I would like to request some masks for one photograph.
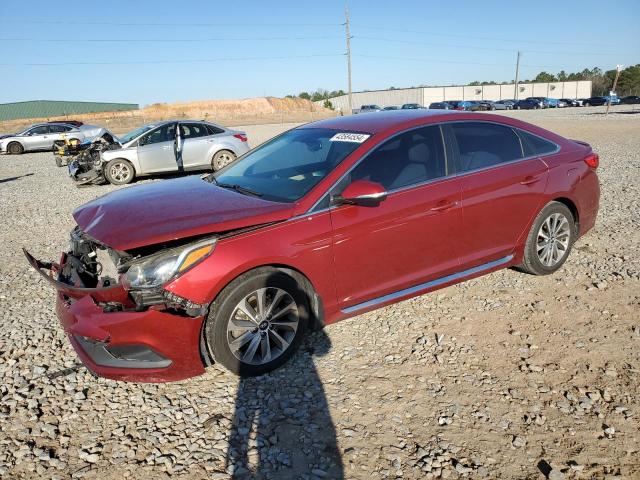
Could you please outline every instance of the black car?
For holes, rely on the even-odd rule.
[[[620,103],[623,104],[640,104],[640,96],[633,95],[622,97]]]
[[[603,96],[598,96],[594,97],[591,97],[584,100],[583,105],[586,106],[599,106],[606,105],[608,102],[608,98]]]
[[[573,99],[572,99],[562,98],[564,99],[560,99],[560,101],[566,103],[566,105],[572,107],[576,107],[580,106],[580,104],[577,100]]]
[[[423,108],[420,104],[416,103],[410,103],[406,104],[403,104],[401,108],[402,109],[421,109]]]
[[[513,109],[517,110],[526,109],[537,109],[541,108],[540,106],[540,102],[536,100],[530,99],[526,99],[524,100],[520,100],[518,101],[514,104]]]
[[[443,109],[448,110],[453,109],[453,106],[446,102],[435,102],[430,104],[428,108],[431,109]]]

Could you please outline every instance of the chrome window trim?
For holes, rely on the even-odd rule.
[[[431,124],[416,126],[397,132],[384,140],[367,153],[328,188],[322,196],[304,213],[293,218],[299,218],[306,215],[320,212],[334,208],[336,206],[331,206],[315,211],[314,210],[332,190],[337,185],[354,169],[380,146],[388,141],[402,134],[421,128],[432,126],[436,126],[440,128],[442,139],[445,158],[445,172],[449,171],[449,165],[446,145],[444,137],[443,126],[462,123],[485,123],[502,126],[512,129],[518,138],[522,149],[523,158],[517,159],[486,167],[451,174],[387,191],[388,195],[414,188],[419,188],[434,182],[446,180],[501,167],[506,165],[538,158],[546,157],[557,153],[562,149],[559,145],[548,139],[529,131],[499,122],[481,119],[475,120],[461,120],[445,121],[435,124]],[[524,156],[524,150],[521,137],[518,132],[523,131],[531,135],[535,136],[556,146],[555,151],[540,155],[536,155]]]
[[[474,274],[482,272],[507,263],[515,256],[512,254],[490,262],[489,262],[455,273],[394,292],[363,302],[341,309],[342,313],[350,314],[368,308],[397,299],[406,295],[412,295],[426,289],[434,287],[453,281],[459,280]]]

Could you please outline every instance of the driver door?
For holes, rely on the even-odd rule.
[[[163,125],[149,132],[139,140],[137,150],[138,159],[141,169],[141,173],[168,172],[178,170],[176,154],[176,122],[163,124]]]
[[[47,125],[41,125],[33,128],[29,131],[24,142],[28,150],[51,148],[53,144],[53,139],[50,139],[50,127]]]
[[[353,180],[367,180],[381,184],[389,195],[377,206],[344,205],[331,208],[336,286],[340,308],[346,311],[357,311],[364,302],[372,301],[456,272],[459,266],[459,244],[462,226],[461,183],[457,177],[447,177],[448,167],[439,126],[429,126],[412,130],[388,140],[365,157],[336,189],[338,194]]]

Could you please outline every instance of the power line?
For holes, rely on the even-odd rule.
[[[54,42],[65,43],[78,43],[82,42],[95,43],[125,43],[133,42],[140,43],[151,42],[155,43],[162,42],[197,42],[220,41],[260,41],[283,40],[314,40],[325,39],[342,38],[342,36],[334,35],[324,35],[320,36],[290,36],[268,37],[237,37],[233,38],[227,37],[186,38],[151,38],[137,39],[131,38],[127,39],[117,38],[97,38],[93,39],[71,38],[0,38],[0,41],[33,42],[45,42],[50,43]]]
[[[543,41],[545,40],[529,40],[494,37],[479,36],[450,33],[433,32],[429,31],[377,26],[372,26],[360,25],[356,23],[355,27],[358,28],[373,30],[381,30],[397,32],[410,33],[436,36],[462,38],[467,38],[479,40],[488,40],[493,41],[514,43],[518,44],[525,43],[559,45],[601,46],[615,46],[615,45],[599,43],[573,42]]]
[[[343,57],[345,53],[336,53],[332,54],[316,54],[294,55],[268,56],[242,57],[224,57],[201,59],[171,60],[127,61],[114,61],[96,62],[92,61],[86,62],[37,62],[15,63],[0,63],[0,66],[38,66],[61,66],[114,65],[145,65],[168,64],[212,63],[224,61],[270,60],[295,59],[303,59],[323,57]]]
[[[129,22],[103,20],[94,22],[88,21],[79,21],[63,19],[64,20],[44,20],[22,19],[12,19],[4,18],[3,22],[11,24],[19,23],[28,24],[72,25],[125,26],[164,26],[179,27],[183,26],[190,27],[200,26],[204,27],[219,26],[266,27],[270,27],[274,26],[278,27],[287,26],[293,27],[304,26],[327,26],[342,27],[341,23],[248,23],[244,22],[240,23],[222,22]]]
[[[358,35],[354,38],[369,40],[396,43],[410,44],[423,45],[440,46],[456,48],[473,49],[495,51],[513,52],[514,48],[485,47],[473,45],[463,45],[443,43],[436,42],[395,39],[378,37],[364,36]],[[614,53],[586,52],[565,52],[555,51],[533,50],[526,49],[527,53],[553,54],[572,55],[603,55],[610,56],[615,55]]]
[[[409,61],[413,61],[433,63],[465,64],[468,65],[493,66],[512,66],[512,63],[488,63],[480,62],[460,61],[440,59],[409,57],[386,56],[359,54],[353,54],[351,55],[364,58],[379,59]],[[521,67],[540,68],[567,68],[567,65],[520,65]]]

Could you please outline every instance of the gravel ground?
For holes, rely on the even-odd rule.
[[[549,277],[531,277],[508,269],[336,324],[308,338],[292,362],[273,374],[242,382],[215,366],[198,378],[171,384],[154,385],[121,383],[92,377],[78,362],[54,316],[54,293],[27,265],[19,249],[24,245],[41,258],[55,259],[66,245],[74,207],[119,187],[105,186],[77,189],[54,164],[50,153],[0,157],[0,254],[0,478],[231,478],[407,478],[640,478],[640,213],[640,158],[640,115],[622,107],[605,119],[598,108],[509,113],[569,137],[589,141],[601,155],[602,200],[598,226],[578,242],[563,269]],[[246,127],[253,145],[284,129],[277,125]]]

